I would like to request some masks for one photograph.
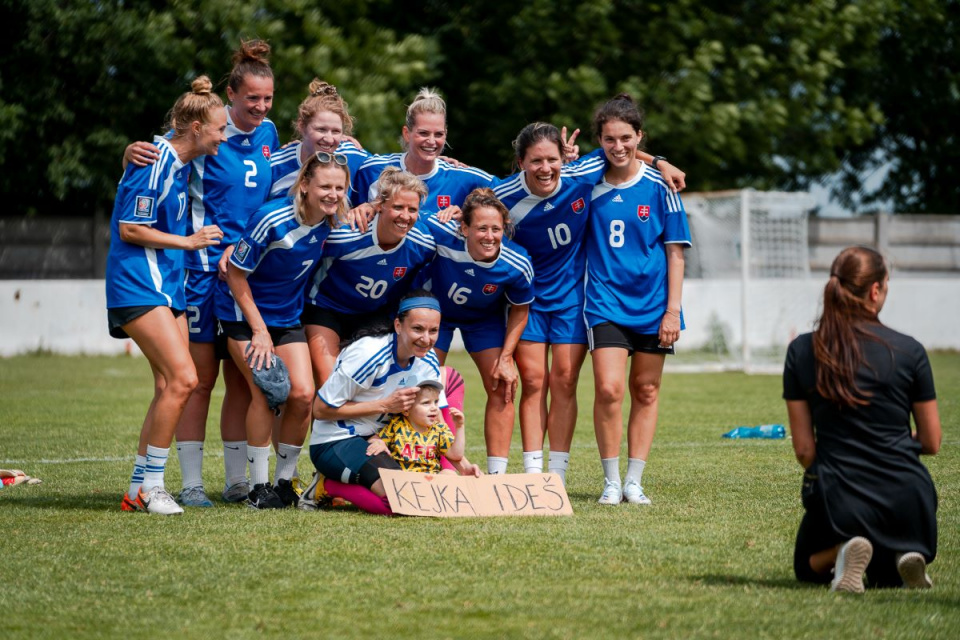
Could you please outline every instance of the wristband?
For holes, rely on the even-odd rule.
[[[667,314],[672,315],[679,319],[681,314],[673,312],[668,309],[664,312]]]
[[[665,157],[661,156],[654,156],[653,160],[652,160],[651,164],[653,168],[659,170],[659,162],[668,160]]]

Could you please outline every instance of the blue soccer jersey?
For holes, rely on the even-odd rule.
[[[187,257],[187,268],[194,270],[215,271],[224,248],[238,241],[250,216],[268,199],[272,181],[270,157],[280,144],[275,125],[268,119],[251,132],[244,132],[236,127],[227,108],[227,141],[221,144],[217,156],[202,156],[193,161],[190,188],[191,223],[194,231],[199,231],[203,226],[215,224],[223,231],[224,236],[220,244],[190,253]]]
[[[255,304],[264,322],[271,327],[297,327],[303,308],[304,292],[316,265],[320,260],[323,244],[330,230],[326,220],[314,226],[299,223],[295,217],[292,197],[270,201],[253,214],[230,259],[231,264],[249,274],[247,278]],[[217,315],[222,321],[246,321],[239,306],[230,298],[217,296]]]
[[[410,290],[421,269],[433,259],[436,251],[436,242],[422,221],[418,219],[398,245],[388,250],[381,249],[377,236],[377,223],[379,218],[375,216],[366,232],[359,232],[344,226],[331,232],[324,245],[323,258],[307,296],[308,303],[340,313],[353,314],[374,312],[386,306],[395,306],[401,297]]]
[[[466,196],[476,187],[492,187],[496,178],[481,170],[473,168],[457,168],[443,160],[437,159],[433,170],[429,174],[417,176],[427,185],[428,195],[421,207],[421,213],[433,214],[452,205],[461,206]],[[369,202],[376,198],[376,182],[383,170],[391,166],[398,167],[406,171],[405,152],[386,155],[374,155],[364,162],[355,176],[355,182],[358,200],[355,204]]]
[[[656,334],[666,309],[668,289],[665,245],[675,243],[690,246],[691,239],[685,211],[679,196],[671,192],[659,172],[642,163],[639,173],[627,182],[616,186],[602,181],[593,190],[587,242],[587,275],[585,315],[589,327],[608,321],[642,334]]]
[[[431,350],[422,358],[413,357],[406,363],[397,363],[397,334],[391,333],[383,336],[362,338],[346,347],[337,358],[333,373],[317,392],[318,399],[331,407],[338,408],[349,402],[360,402],[378,400],[388,396],[398,389],[415,385],[422,380],[440,380],[440,367],[436,354]],[[333,442],[354,436],[369,437],[388,424],[393,416],[388,413],[333,421],[314,419],[310,445]],[[447,406],[446,398],[441,391],[440,407]]]
[[[552,312],[576,306],[582,307],[584,298],[583,285],[586,263],[584,243],[593,187],[602,180],[605,164],[603,153],[593,153],[563,168],[557,188],[545,198],[531,193],[523,171],[502,181],[493,191],[509,210],[514,230],[513,241],[528,251],[536,275],[534,283],[536,300],[531,308],[539,311]]]
[[[450,324],[465,324],[493,317],[502,317],[507,304],[520,305],[530,304],[534,299],[534,271],[526,251],[504,237],[498,258],[490,262],[475,261],[468,253],[465,239],[458,233],[459,223],[452,221],[442,225],[435,216],[427,219],[427,224],[436,239],[437,256],[423,274],[424,287],[432,291],[440,301],[443,322]]]
[[[186,308],[183,284],[184,280],[184,251],[179,249],[157,249],[124,242],[120,236],[120,224],[143,224],[160,231],[176,235],[185,235],[187,230],[187,209],[190,166],[185,166],[168,140],[158,137],[153,141],[160,151],[160,157],[154,164],[142,167],[129,163],[118,186],[111,222],[111,239],[106,268],[106,296],[108,309],[135,306],[168,306],[182,311]]]
[[[270,195],[271,198],[284,197],[288,195],[302,166],[302,162],[300,158],[301,141],[295,141],[272,155],[271,162],[272,179],[273,183]],[[351,178],[351,187],[347,195],[349,207],[358,201],[355,189],[354,179],[361,164],[372,155],[368,152],[355,146],[352,142],[342,141],[337,148],[336,153],[346,156]]]

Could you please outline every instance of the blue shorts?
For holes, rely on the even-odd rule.
[[[588,344],[586,326],[582,306],[577,305],[560,310],[550,312],[531,309],[529,313],[526,327],[522,335],[521,340],[539,343],[554,344]]]
[[[190,342],[201,343],[214,343],[217,331],[217,321],[214,311],[214,293],[217,287],[218,276],[216,271],[209,272],[186,269],[185,290],[187,305],[187,319]]]
[[[435,348],[448,353],[456,329],[460,330],[464,345],[468,353],[474,353],[491,348],[502,348],[505,338],[506,330],[505,320],[501,317],[495,317],[488,320],[470,323],[449,323],[442,320]]]
[[[327,478],[349,484],[358,484],[370,488],[379,478],[379,468],[401,469],[400,465],[385,452],[374,456],[368,456],[365,451],[369,445],[368,440],[358,435],[340,440],[310,446],[310,457],[316,469]]]

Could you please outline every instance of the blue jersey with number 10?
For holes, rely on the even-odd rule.
[[[395,306],[401,297],[410,290],[421,269],[434,258],[437,243],[419,218],[398,245],[386,251],[379,246],[377,235],[378,216],[372,220],[367,232],[359,232],[346,227],[334,230],[328,237],[324,245],[322,262],[306,299],[311,304],[345,314],[371,313],[386,306]]]
[[[118,186],[111,222],[111,240],[106,269],[106,296],[108,309],[136,306],[166,306],[183,311],[186,307],[183,284],[184,251],[179,249],[158,249],[127,243],[120,238],[120,224],[141,224],[169,234],[185,235],[187,227],[187,194],[190,169],[181,162],[176,151],[167,139],[156,137],[153,143],[160,149],[160,156],[156,163],[142,167],[129,163]]]
[[[536,298],[531,309],[547,312],[552,312],[576,306],[582,307],[584,298],[583,284],[586,265],[584,242],[586,234],[593,187],[602,180],[605,164],[602,150],[598,150],[563,168],[557,188],[545,198],[532,194],[522,171],[506,179],[494,189],[495,194],[508,209],[515,231],[512,239],[529,253],[536,276],[534,281]]]
[[[667,307],[667,265],[665,245],[673,243],[691,245],[691,237],[684,208],[678,194],[671,193],[659,172],[642,163],[639,172],[630,181],[617,185],[602,182],[593,189],[587,244],[587,276],[585,315],[589,327],[609,321],[641,334],[656,334]]]
[[[273,152],[280,144],[275,125],[268,118],[251,132],[240,131],[233,122],[229,107],[227,111],[227,141],[221,144],[217,156],[203,156],[193,161],[190,188],[192,225],[194,232],[207,225],[217,225],[224,234],[220,244],[190,253],[187,257],[187,269],[215,272],[224,248],[237,242],[250,216],[268,199],[272,182],[270,159]]]
[[[296,220],[292,198],[271,200],[253,214],[230,259],[231,265],[249,273],[247,280],[255,303],[264,322],[270,327],[293,327],[299,325],[306,287],[321,255],[323,244],[330,230],[326,220],[312,226],[302,224]],[[224,296],[217,296],[217,315],[221,320],[234,321],[246,320],[240,308],[232,299],[226,300]]]
[[[467,251],[466,241],[458,232],[459,223],[453,221],[443,224],[435,217],[429,217],[426,222],[437,242],[437,256],[424,273],[425,287],[432,291],[440,301],[442,322],[455,325],[480,321],[494,317],[502,317],[506,304],[519,305],[531,304],[534,298],[533,286],[534,272],[526,251],[504,237],[498,257],[491,262],[475,261]]]

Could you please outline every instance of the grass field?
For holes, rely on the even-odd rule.
[[[861,597],[842,597],[794,582],[792,571],[792,541],[800,516],[800,472],[788,441],[724,441],[719,434],[736,425],[785,421],[779,377],[735,374],[668,374],[664,381],[659,429],[644,479],[652,507],[600,507],[596,502],[602,483],[592,426],[592,373],[585,367],[580,388],[580,414],[568,482],[574,517],[446,520],[374,517],[353,510],[260,512],[222,504],[172,519],[120,512],[118,504],[129,477],[139,425],[151,394],[148,366],[142,358],[72,358],[40,355],[0,360],[0,468],[22,468],[45,482],[0,490],[0,638],[188,637],[195,638],[456,638],[489,637],[570,638],[955,638],[960,636],[960,445],[955,428],[960,422],[960,354],[934,354],[933,361],[945,434],[942,454],[926,460],[940,492],[940,550],[931,571],[936,587],[930,592],[876,591]],[[483,465],[480,380],[466,358],[454,353],[450,359],[467,377],[468,455]],[[219,435],[211,420],[204,472],[208,489],[217,496],[224,480]],[[172,456],[166,486],[179,490],[179,466]],[[518,432],[509,467],[521,472]],[[300,474],[308,475],[310,463],[304,454]]]

